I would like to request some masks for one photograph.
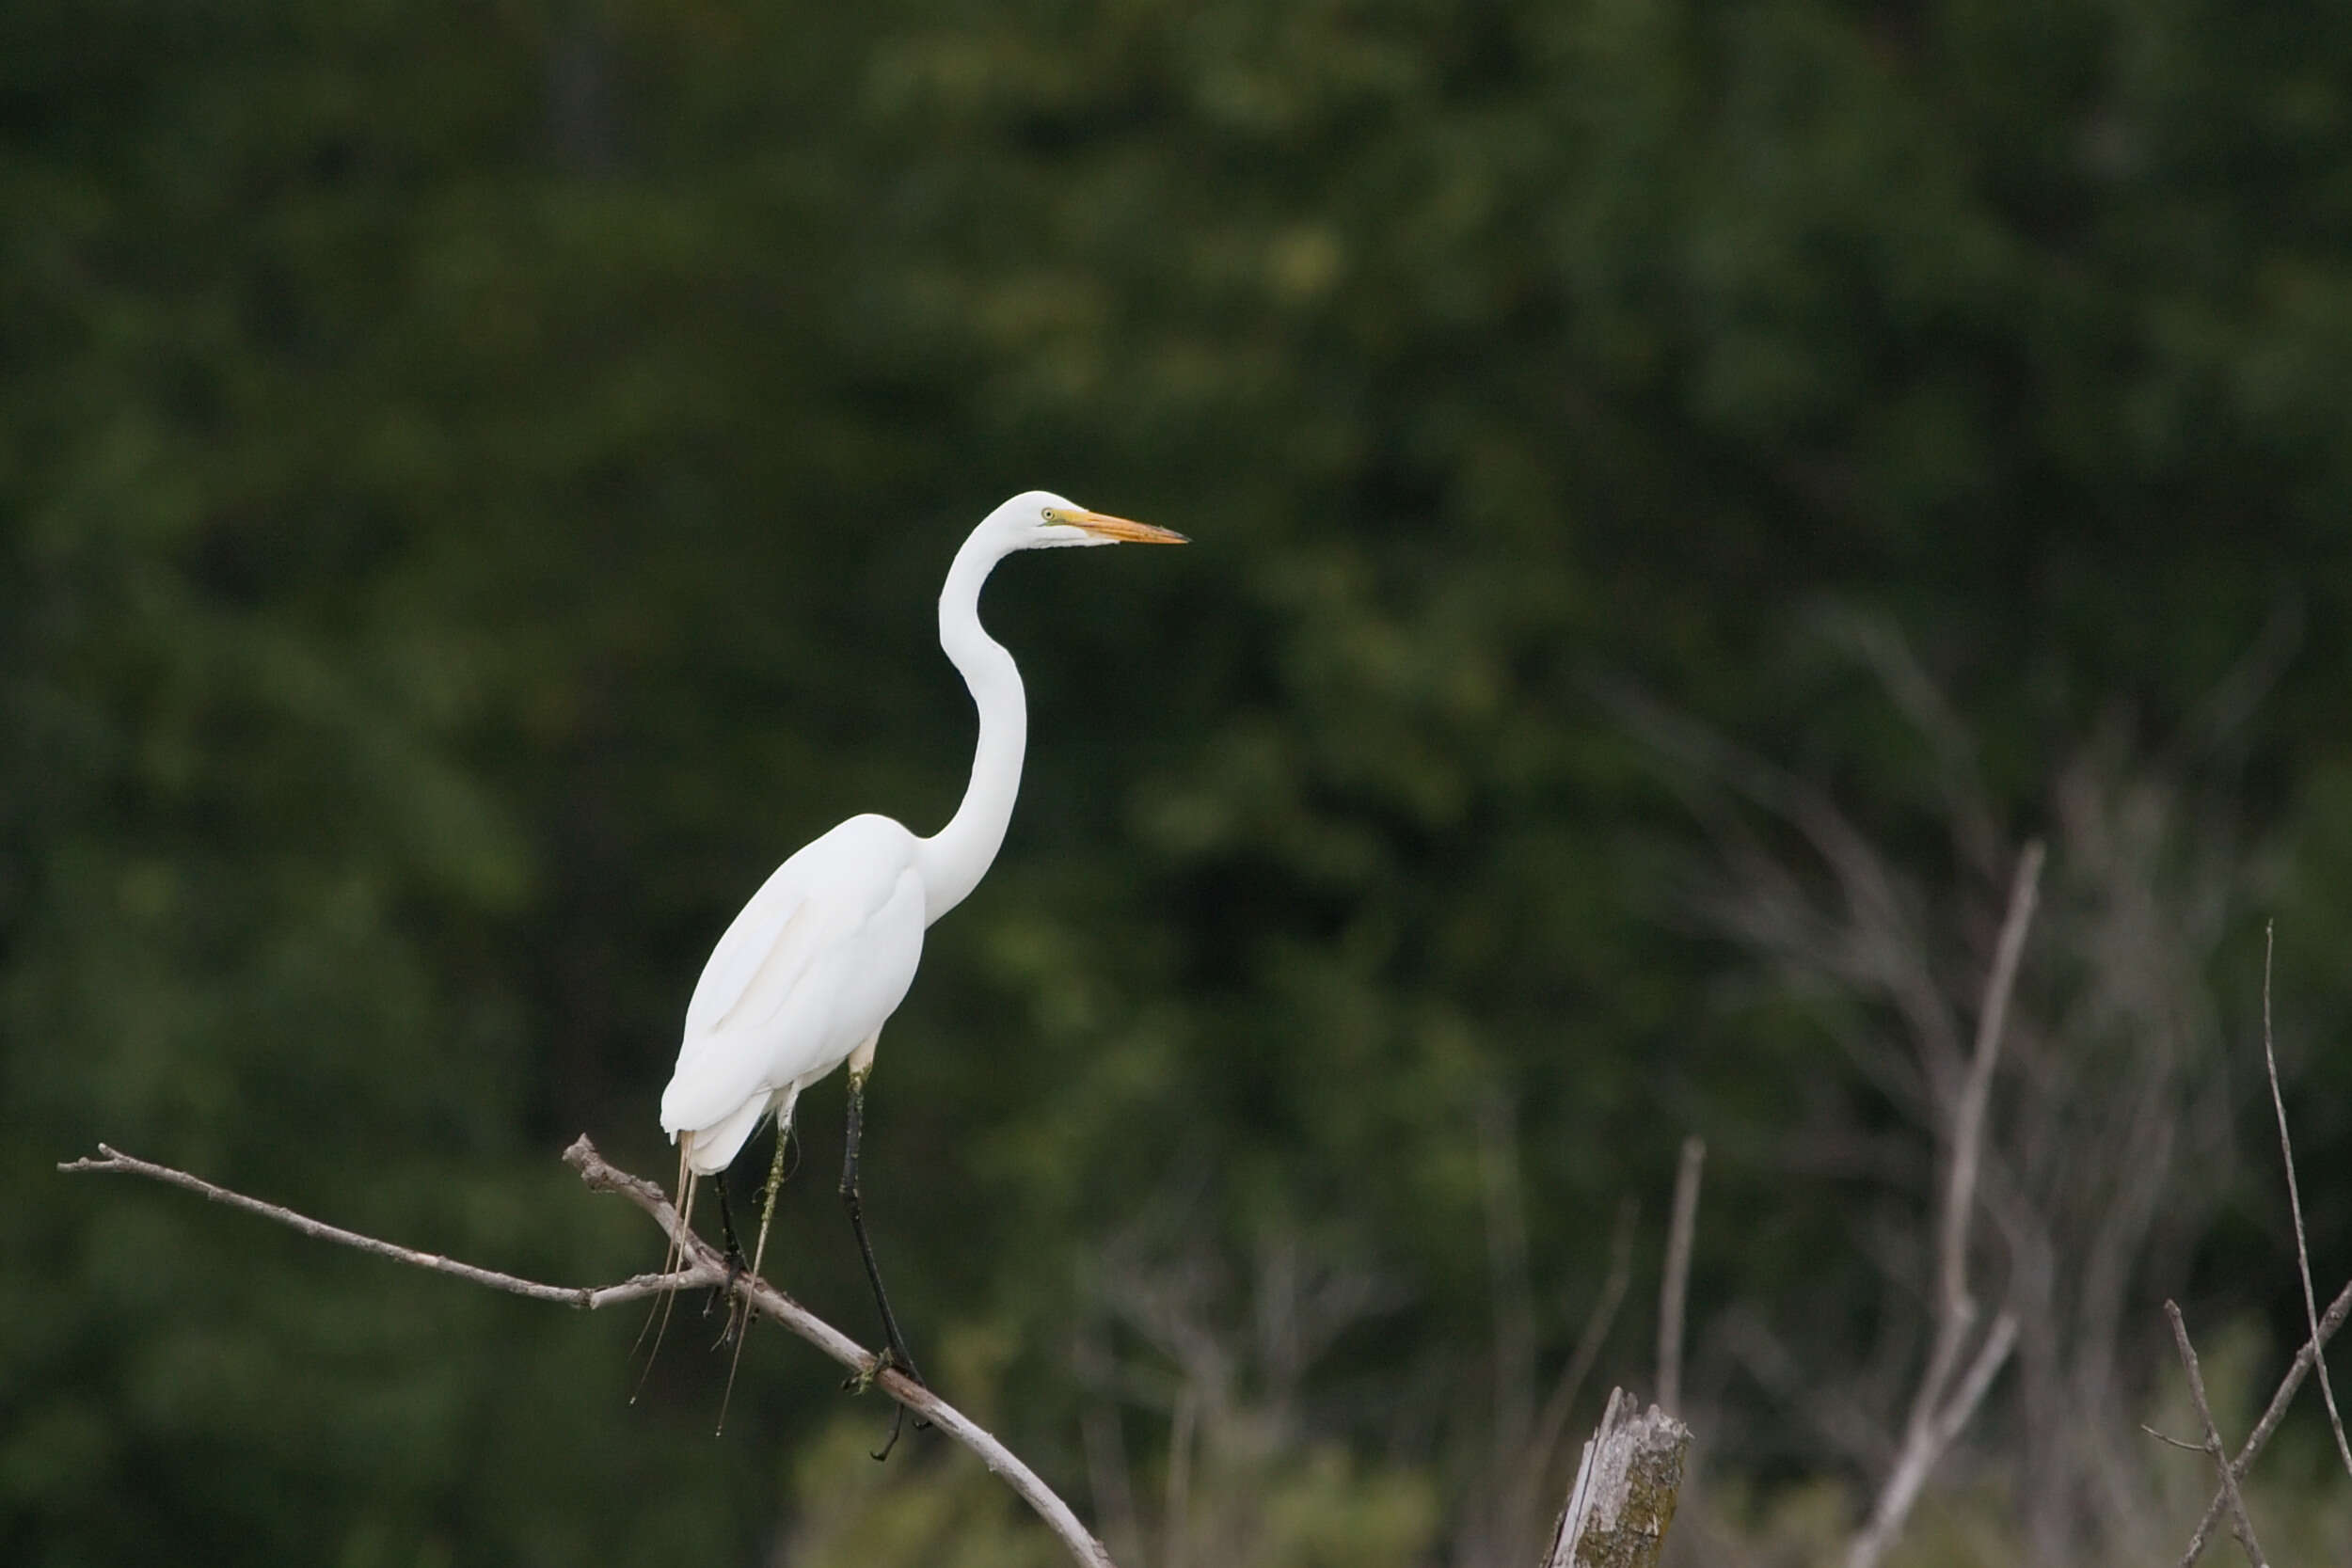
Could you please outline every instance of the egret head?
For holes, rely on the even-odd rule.
[[[998,534],[1008,549],[1107,545],[1119,543],[1184,544],[1187,538],[1171,531],[1091,511],[1051,492],[1031,491],[1013,497],[993,511],[983,527]]]

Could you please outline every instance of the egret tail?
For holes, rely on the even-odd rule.
[[[681,1267],[685,1250],[684,1236],[691,1234],[691,1220],[698,1180],[690,1164],[693,1132],[679,1132],[679,1166],[676,1184],[680,1220],[679,1232],[669,1239],[661,1272],[667,1275]],[[661,1292],[659,1303],[650,1310],[636,1343],[643,1346],[647,1329],[654,1331],[654,1341],[629,1402],[633,1405],[642,1393],[663,1338],[675,1294],[675,1287]]]

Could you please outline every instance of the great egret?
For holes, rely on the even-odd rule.
[[[964,679],[978,713],[978,738],[967,790],[948,824],[927,838],[879,814],[853,816],[802,848],[771,876],[721,937],[690,1000],[677,1063],[660,1103],[661,1126],[679,1147],[681,1204],[689,1220],[697,1180],[710,1175],[718,1188],[730,1253],[737,1256],[722,1175],[765,1117],[773,1113],[778,1136],[750,1270],[757,1276],[783,1169],[785,1142],[801,1091],[849,1063],[846,1160],[840,1189],[882,1319],[886,1346],[875,1369],[894,1364],[920,1382],[884,1291],[859,1207],[858,1166],[865,1091],[882,1028],[907,993],[916,971],[926,928],[970,895],[999,851],[1018,790],[1027,731],[1024,689],[1014,659],[981,627],[977,610],[981,587],[998,561],[1018,550],[1130,542],[1181,545],[1183,534],[1089,511],[1052,493],[1031,490],[1003,502],[979,523],[953,558],[939,602],[940,645]],[[893,1444],[903,1410],[894,1411]]]

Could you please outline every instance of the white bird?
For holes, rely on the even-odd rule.
[[[679,1147],[681,1204],[689,1219],[698,1179],[714,1177],[731,1254],[736,1247],[722,1174],[767,1117],[774,1115],[778,1135],[751,1271],[758,1275],[797,1098],[810,1085],[849,1064],[848,1129],[841,1191],[881,1313],[886,1347],[875,1369],[894,1364],[920,1382],[887,1302],[862,1219],[857,1175],[864,1094],[882,1028],[908,992],[919,962],[925,929],[971,894],[999,851],[1019,787],[1027,733],[1024,688],[1014,659],[981,627],[977,609],[981,587],[999,560],[1023,549],[1129,542],[1181,544],[1183,534],[1088,510],[1050,492],[1030,491],[1009,499],[983,518],[955,555],[939,601],[940,645],[964,679],[978,713],[978,738],[967,790],[952,819],[928,838],[882,815],[855,816],[803,847],[771,875],[721,937],[691,996],[675,1072],[660,1100],[660,1125]]]

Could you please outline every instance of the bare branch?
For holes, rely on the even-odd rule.
[[[2177,1304],[2168,1298],[2165,1307],[2186,1375],[2192,1400],[2203,1426],[2205,1437],[2204,1447],[2219,1473],[2222,1488],[2233,1519],[2233,1528],[2254,1568],[2265,1568],[2265,1560],[2238,1486],[2236,1469],[2228,1456],[2210,1408],[2199,1363]]]
[[[101,1142],[100,1157],[58,1164],[58,1170],[68,1174],[104,1173],[135,1175],[183,1188],[214,1201],[262,1216],[309,1236],[517,1295],[590,1310],[638,1299],[667,1291],[719,1284],[724,1271],[694,1267],[669,1274],[640,1275],[618,1284],[595,1288],[544,1284],[400,1245],[328,1225],[282,1207],[220,1187],[189,1173],[126,1155]]]
[[[1868,1524],[1855,1538],[1848,1552],[1847,1568],[1874,1568],[1899,1532],[1936,1463],[1954,1442],[2014,1348],[2018,1326],[2015,1316],[2004,1312],[1996,1321],[1949,1402],[1907,1431],[1903,1447],[1881,1491]]]
[[[2314,1350],[2314,1361],[2328,1421],[2347,1474],[2352,1474],[2352,1445],[2347,1444],[2344,1425],[2337,1407],[2318,1334],[2319,1322],[2298,1186],[2273,1045],[2271,996],[2272,962],[2275,936],[2273,923],[2266,922],[2263,1019],[2265,1065],[2276,1115],[2290,1199],[2299,1273]]]
[[[2231,1465],[2232,1480],[2241,1479],[2274,1432],[2325,1343],[2352,1313],[2352,1282],[2347,1282],[2323,1315],[2312,1338],[2298,1353],[2249,1438]],[[2227,1506],[2228,1492],[2217,1491],[2189,1544],[2178,1560],[2177,1568],[2192,1568],[2207,1545],[2214,1527]]]
[[[2035,907],[2045,850],[2039,841],[2027,844],[2020,857],[1987,985],[1966,1075],[1954,1110],[1941,1221],[1934,1340],[1910,1411],[1901,1449],[1880,1492],[1870,1520],[1850,1546],[1847,1568],[1873,1568],[1893,1543],[1933,1466],[1961,1433],[2013,1348],[2019,1327],[2013,1313],[2004,1312],[1991,1329],[1956,1389],[1951,1383],[1979,1314],[1968,1286],[1967,1266],[1992,1082],[2024,945]]]
[[[2019,1325],[2015,1314],[2005,1311],[1996,1319],[1972,1365],[1937,1418],[1938,1448],[1947,1448],[1964,1428],[2015,1345]]]
[[[1581,1330],[1566,1365],[1537,1416],[1523,1456],[1511,1469],[1505,1494],[1509,1534],[1504,1537],[1515,1554],[1519,1550],[1521,1535],[1536,1528],[1543,1493],[1550,1484],[1568,1418],[1629,1289],[1635,1205],[1629,1198],[1621,1204],[1612,1241],[1610,1268]]]
[[[1683,1141],[1678,1166],[1661,1291],[1658,1344],[1660,1405],[1669,1417],[1679,1417],[1685,1307],[1705,1147],[1704,1139],[1692,1135]]]
[[[672,1274],[642,1275],[612,1286],[590,1288],[543,1284],[407,1248],[326,1224],[277,1205],[230,1191],[183,1171],[127,1156],[101,1143],[101,1158],[59,1164],[60,1171],[119,1173],[146,1177],[254,1213],[310,1236],[508,1292],[585,1309],[612,1305],[665,1291],[723,1284],[729,1275],[723,1256],[686,1227],[660,1186],[608,1164],[583,1134],[563,1155],[592,1191],[618,1194],[648,1215],[677,1246],[688,1266]],[[733,1290],[753,1310],[774,1321],[967,1448],[1037,1513],[1082,1568],[1116,1568],[1108,1555],[1062,1500],[1013,1453],[931,1390],[893,1369],[877,1370],[880,1358],[762,1279],[739,1275]]]
[[[2044,847],[2036,840],[2026,845],[2020,858],[1981,1009],[1969,1069],[1954,1117],[1950,1150],[1951,1165],[1941,1230],[1939,1271],[1944,1311],[1957,1320],[1974,1316],[1966,1283],[1966,1259],[1991,1085],[2025,941],[2033,915],[2044,857]]]
[[[1547,1464],[1556,1449],[1568,1416],[1596,1360],[1629,1288],[1634,1206],[1629,1198],[1621,1206],[1612,1243],[1611,1262],[1599,1292],[1586,1317],[1568,1361],[1538,1418],[1531,1450]]]

